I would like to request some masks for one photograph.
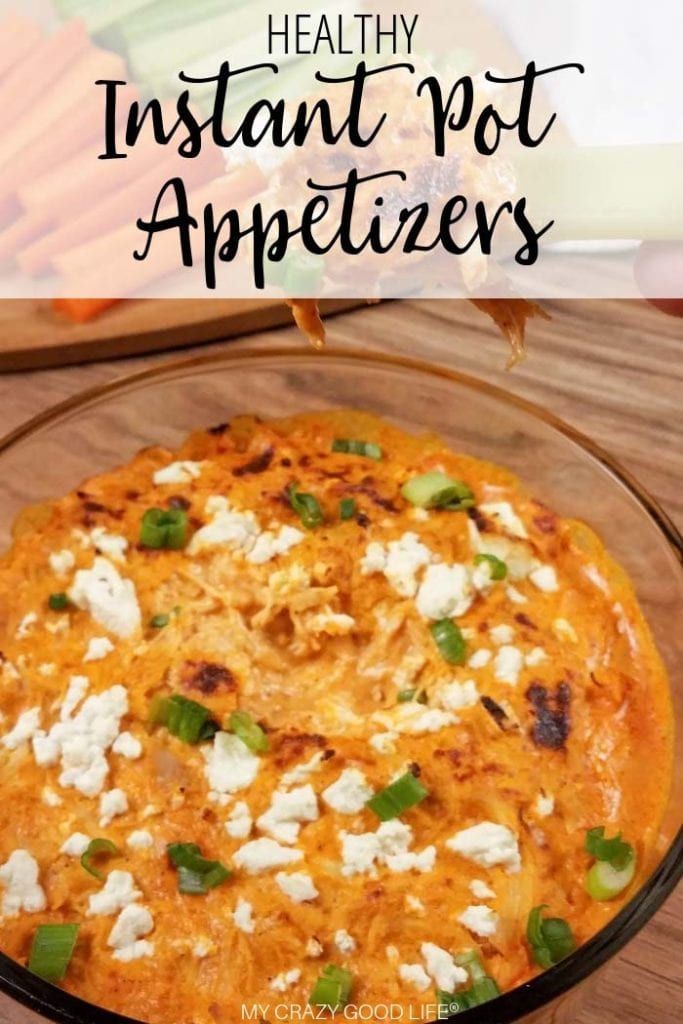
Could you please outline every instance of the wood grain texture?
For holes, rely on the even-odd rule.
[[[404,302],[364,308],[333,319],[328,325],[329,342],[409,355],[465,371],[547,407],[615,455],[660,502],[679,528],[683,528],[683,320],[669,319],[643,303],[566,301],[546,304],[554,319],[530,327],[528,360],[509,374],[505,370],[507,351],[489,322],[466,302]],[[683,889],[679,891],[599,979],[591,1003],[576,1017],[576,1024],[670,1024],[683,1019]],[[91,386],[163,361],[169,357],[148,355],[139,358],[26,373],[7,374],[0,378],[0,429],[5,432],[52,404]],[[291,327],[204,346],[202,352],[220,351],[226,347],[260,348],[277,343],[305,344]]]

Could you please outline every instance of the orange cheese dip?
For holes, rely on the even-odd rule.
[[[421,1008],[435,1003],[437,990],[464,991],[470,980],[454,959],[473,948],[502,992],[540,972],[524,933],[532,907],[565,920],[581,945],[612,917],[649,872],[671,775],[672,719],[666,676],[628,580],[585,524],[562,519],[528,494],[507,470],[450,451],[435,436],[413,437],[366,414],[337,411],[266,423],[247,417],[192,435],[178,452],[149,447],[129,464],[84,482],[77,492],[19,518],[12,548],[0,563],[0,799],[0,949],[25,964],[40,924],[69,922],[81,925],[62,987],[91,1002],[148,1022],[233,1023],[250,1007],[305,1006],[327,964],[349,971],[351,1003]],[[637,852],[636,878],[616,900],[598,901],[586,892],[585,830],[602,825],[608,838],[620,831]],[[193,843],[232,874],[205,893],[185,894],[166,849],[170,843]],[[469,508],[417,508],[401,494],[404,483],[434,470],[466,484],[474,496]],[[158,713],[172,694],[203,704],[212,724],[204,741],[184,743]],[[174,509],[187,524],[180,549],[152,549],[141,542],[141,519],[149,508]],[[407,773],[427,791],[423,799],[383,823],[366,801]],[[79,857],[92,838],[109,838],[119,852],[96,861],[102,880],[84,870]],[[250,713],[269,749],[254,751],[230,722],[235,709]],[[448,661],[432,630],[445,620],[455,627],[461,654]],[[313,496],[323,522],[305,525],[290,501],[293,493]],[[331,450],[339,437],[377,444],[382,458]]]

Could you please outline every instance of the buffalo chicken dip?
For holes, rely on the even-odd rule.
[[[369,415],[339,411],[265,423],[248,416],[191,436],[177,453],[154,447],[53,504],[28,510],[16,524],[13,546],[0,563],[0,949],[40,976],[89,1001],[153,1024],[232,1024],[253,1008],[285,1004],[313,1014],[339,1014],[349,1005],[430,1007],[445,1015],[487,1002],[567,957],[610,919],[654,865],[654,846],[671,774],[672,724],[666,677],[628,580],[585,524],[562,519],[526,492],[509,471],[448,450],[436,436],[413,437]]]

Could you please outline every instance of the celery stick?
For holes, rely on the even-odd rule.
[[[154,35],[157,39],[159,34],[171,31],[189,24],[195,24],[200,21],[207,21],[217,15],[224,14],[241,6],[245,0],[199,0],[191,5],[185,0],[151,0],[151,2],[121,22],[119,28],[126,43],[131,46],[147,41]]]

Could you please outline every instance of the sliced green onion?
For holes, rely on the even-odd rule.
[[[586,890],[593,899],[600,901],[606,901],[616,898],[631,884],[635,875],[636,865],[635,858],[623,869],[619,870],[614,868],[606,861],[596,861],[589,870],[586,877]]]
[[[458,993],[449,993],[443,990],[436,989],[436,998],[439,1005],[439,1020],[443,1020],[447,1016],[449,1017],[460,1013],[470,1008],[469,995],[467,991],[462,991]]]
[[[105,876],[94,866],[93,861],[98,858],[108,859],[121,853],[118,848],[112,841],[105,838],[96,838],[91,840],[87,848],[82,855],[80,859],[81,866],[90,874],[99,880],[104,882]]]
[[[386,821],[396,818],[405,811],[418,804],[428,796],[428,791],[414,774],[409,771],[367,801],[366,806],[376,814],[381,821]]]
[[[475,565],[488,564],[490,568],[490,575],[492,580],[497,581],[506,579],[508,571],[506,563],[494,555],[481,553],[476,555],[474,561]]]
[[[69,599],[66,593],[60,592],[58,593],[53,593],[49,595],[48,602],[49,608],[54,611],[61,611],[66,609],[69,604]]]
[[[324,522],[324,515],[321,507],[318,501],[313,495],[306,493],[297,491],[297,484],[293,483],[288,489],[288,495],[291,507],[297,514],[306,529],[314,529],[319,526]]]
[[[269,741],[265,732],[248,712],[236,710],[231,713],[229,720],[229,729],[252,751],[256,753],[266,752],[269,748]]]
[[[500,990],[495,980],[487,974],[478,953],[473,949],[455,957],[456,964],[466,969],[472,982],[471,986],[463,992],[454,995],[454,1000],[465,1001],[465,1008],[481,1005],[490,1001],[500,995]]]
[[[383,452],[380,446],[375,443],[351,439],[335,439],[332,444],[332,452],[357,455],[379,461],[383,458]]]
[[[38,926],[34,935],[27,968],[33,973],[47,981],[54,982],[63,980],[65,976],[74,951],[80,926],[76,924],[46,924]]]
[[[190,744],[195,744],[212,738],[219,729],[219,725],[206,707],[179,694],[175,694],[168,698],[156,698],[151,705],[149,720],[152,724],[165,726],[171,734]]]
[[[169,624],[170,620],[170,615],[165,613],[161,613],[163,614],[158,614],[152,617],[150,621],[150,627],[157,629],[161,629],[165,627]]]
[[[218,861],[211,861],[202,856],[199,846],[193,843],[172,843],[167,846],[167,853],[172,863],[178,870],[178,890],[185,894],[205,894],[211,889],[216,887],[231,877],[231,871]]]
[[[421,704],[425,704],[427,700],[427,696],[424,690],[419,690],[416,688],[411,689],[406,689],[398,692],[397,697],[397,701],[400,703],[406,703],[416,701]]]
[[[635,858],[635,851],[632,845],[621,839],[621,832],[611,839],[606,839],[604,835],[605,831],[604,825],[586,831],[585,844],[586,851],[598,861],[605,862],[618,871],[622,871],[630,865]]]
[[[316,982],[309,998],[309,1004],[324,1007],[334,1011],[342,1008],[348,1003],[353,984],[353,975],[349,970],[332,965],[327,965]]]
[[[465,640],[460,629],[449,619],[444,619],[433,623],[430,627],[431,634],[443,658],[451,664],[460,665],[465,661],[467,649]]]
[[[167,549],[178,550],[183,548],[187,542],[188,524],[187,512],[183,509],[169,509],[151,508],[146,511],[143,516],[140,529],[140,543],[145,547],[152,549]]]
[[[433,471],[413,478],[402,486],[401,491],[403,497],[413,505],[424,508],[446,508],[456,510],[469,508],[474,506],[474,495],[470,488],[463,482],[454,479],[439,471]]]
[[[354,498],[345,498],[340,501],[339,506],[339,512],[341,520],[344,521],[352,519],[356,513],[357,504]]]
[[[562,918],[543,918],[542,913],[547,905],[540,905],[530,911],[527,924],[527,939],[532,951],[533,959],[538,966],[546,969],[558,963],[572,952],[577,946],[570,925]]]

